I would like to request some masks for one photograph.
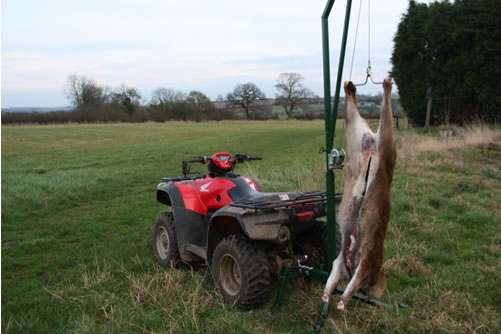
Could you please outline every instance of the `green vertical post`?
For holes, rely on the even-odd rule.
[[[325,126],[326,142],[326,165],[327,169],[326,174],[327,208],[328,230],[328,238],[329,242],[328,249],[328,261],[329,265],[328,270],[330,272],[332,268],[332,263],[336,256],[336,224],[335,201],[335,176],[333,171],[329,168],[328,163],[329,155],[333,148],[333,143],[335,135],[337,114],[338,112],[339,96],[345,57],[346,45],[351,9],[352,0],[347,0],[345,18],[337,77],[334,101],[333,112],[331,112],[331,98],[330,75],[329,46],[328,19],[335,0],[328,0],[322,16],[322,35],[323,57],[324,93]]]

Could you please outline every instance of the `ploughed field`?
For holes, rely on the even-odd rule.
[[[2,295],[1,329],[3,333],[113,332],[120,333],[308,333],[313,329],[320,308],[323,283],[299,279],[287,284],[279,311],[271,311],[278,289],[276,280],[268,302],[260,309],[242,312],[225,305],[215,291],[209,269],[204,265],[164,271],[155,263],[151,245],[152,226],[157,215],[166,209],[154,199],[156,186],[164,176],[181,175],[181,160],[221,151],[248,153],[264,159],[237,166],[237,173],[257,178],[264,191],[307,191],[324,189],[324,155],[317,152],[325,146],[324,121],[279,121],[257,122],[236,121],[212,123],[120,124],[33,126],[2,126],[2,190],[1,243]],[[443,140],[434,132],[426,136],[415,130],[396,131],[398,155],[392,190],[392,214],[385,244],[385,269],[389,288],[381,300],[389,304],[406,303],[413,308],[404,310],[377,308],[354,300],[343,313],[331,307],[322,332],[497,332],[501,326],[501,131],[482,126],[454,130],[455,136]],[[344,145],[342,121],[338,121],[338,135],[334,146]],[[342,190],[344,172],[336,172],[336,189]]]

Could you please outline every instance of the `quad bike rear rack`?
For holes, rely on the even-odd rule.
[[[306,192],[302,193],[294,199],[276,200],[264,200],[259,198],[255,199],[251,198],[233,202],[229,205],[236,207],[248,209],[259,210],[266,210],[288,208],[294,208],[316,204],[327,204],[327,192],[315,191],[313,192]],[[337,200],[342,198],[342,193],[336,193],[335,198]]]

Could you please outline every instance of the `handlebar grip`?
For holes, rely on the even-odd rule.
[[[192,163],[200,162],[202,163],[210,159],[209,157],[201,156],[201,157],[194,159],[188,161]]]
[[[257,157],[249,157],[249,160],[262,160],[262,157],[261,157],[255,156]]]

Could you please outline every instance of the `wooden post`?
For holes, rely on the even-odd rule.
[[[430,120],[432,103],[432,89],[430,86],[427,90],[426,94],[427,96],[427,106],[425,124],[425,133],[428,133],[430,124]]]

